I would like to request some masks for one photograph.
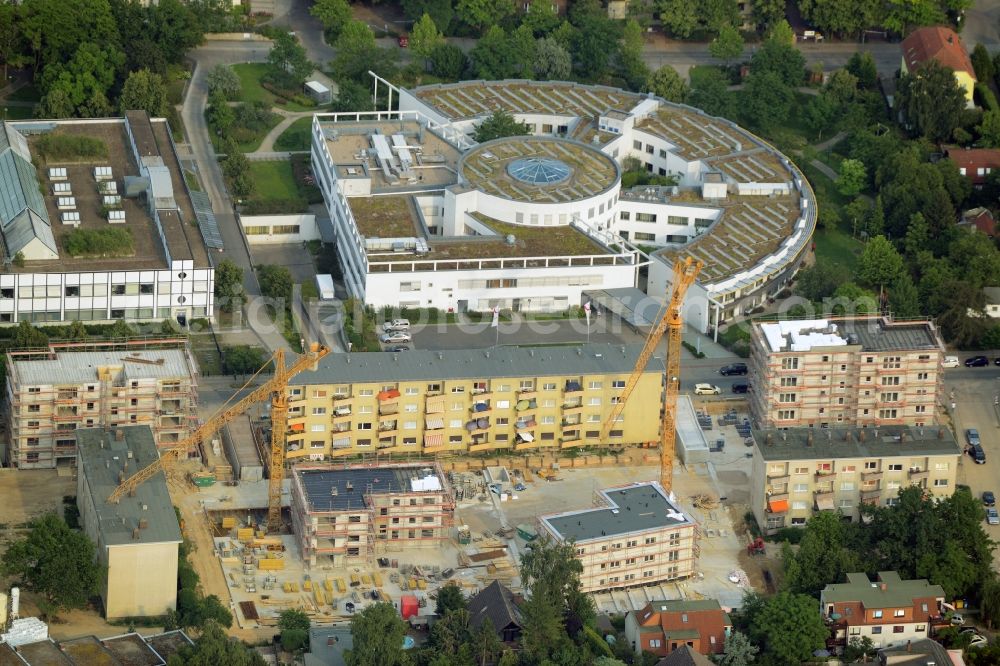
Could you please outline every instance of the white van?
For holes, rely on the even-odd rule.
[[[944,356],[942,363],[942,367],[947,368],[954,368],[959,367],[960,364],[957,356]]]

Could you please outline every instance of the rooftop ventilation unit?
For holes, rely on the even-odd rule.
[[[62,224],[66,225],[79,226],[80,222],[80,216],[79,212],[75,211],[70,211],[61,213],[60,217]]]
[[[112,224],[123,224],[126,222],[125,211],[118,209],[113,210],[109,210],[107,214],[108,222]]]
[[[70,195],[72,192],[72,187],[71,183],[67,182],[57,182],[53,184],[51,190],[53,195]]]
[[[50,181],[64,181],[68,179],[67,169],[63,167],[48,168],[48,177]]]
[[[108,166],[99,166],[93,168],[93,174],[95,181],[101,182],[104,181],[109,181],[113,179],[113,174],[112,167]]]

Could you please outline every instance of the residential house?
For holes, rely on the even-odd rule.
[[[917,28],[902,41],[902,59],[901,72],[911,74],[927,61],[933,60],[954,71],[956,82],[965,93],[968,108],[974,107],[973,94],[976,78],[975,72],[968,54],[957,33],[949,27],[943,26]]]
[[[520,611],[513,594],[508,588],[495,579],[491,584],[469,599],[467,606],[469,613],[470,628],[477,629],[488,620],[502,642],[511,643],[518,641],[523,628]]]
[[[714,662],[686,645],[684,645],[657,662],[656,666],[714,666]]]
[[[949,650],[935,640],[925,638],[920,640],[908,641],[905,645],[879,650],[878,657],[880,666],[926,666],[930,664],[937,664],[943,666],[950,664],[960,665],[964,663],[962,659],[962,650]]]
[[[984,207],[977,207],[963,212],[958,226],[967,229],[971,232],[978,232],[983,233],[990,237],[996,236],[996,222],[991,211]]]
[[[996,287],[984,287],[982,291],[984,295],[984,311],[986,315],[992,318],[1000,318],[1000,288]]]
[[[976,189],[982,187],[991,173],[1000,167],[1000,149],[950,147],[946,149],[946,156],[957,165],[960,173],[968,178]]]
[[[700,654],[719,654],[723,652],[725,639],[732,631],[732,623],[728,614],[716,600],[672,600],[668,601],[652,601],[640,610],[627,613],[625,623],[625,633],[637,656],[645,651],[660,656],[671,654],[682,648],[688,648]]]
[[[820,604],[822,614],[833,630],[833,640],[842,646],[853,638],[870,638],[877,649],[905,645],[928,637],[930,622],[941,615],[941,605],[946,600],[942,586],[930,584],[926,579],[902,580],[896,571],[878,572],[876,581],[870,581],[866,573],[852,573],[847,575],[848,583],[827,585],[821,593]]]

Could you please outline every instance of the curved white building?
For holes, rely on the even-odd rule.
[[[553,82],[479,81],[397,90],[400,111],[317,115],[313,124],[312,162],[334,224],[348,291],[370,304],[482,311],[496,306],[518,310],[557,310],[583,302],[583,292],[637,286],[642,266],[648,266],[647,293],[661,301],[667,292],[673,259],[681,253],[701,259],[706,266],[686,302],[687,321],[700,330],[759,305],[778,291],[798,267],[816,224],[815,198],[805,178],[790,161],[766,143],[731,122],[658,98],[605,87]],[[531,135],[503,138],[476,145],[471,137],[477,124],[499,107],[527,125]],[[675,178],[677,186],[622,189],[625,166]]]

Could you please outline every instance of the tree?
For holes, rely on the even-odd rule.
[[[850,106],[854,102],[858,95],[858,81],[857,77],[845,69],[839,69],[832,74],[824,86],[824,94],[828,95],[838,106],[845,109]]]
[[[772,129],[788,119],[794,99],[794,91],[784,82],[779,74],[773,71],[753,71],[748,78],[744,90],[745,94],[743,111],[749,121],[756,126],[765,131]]]
[[[535,61],[534,68],[535,78],[539,80],[548,80],[559,81],[568,79],[572,71],[572,58],[568,51],[554,39],[550,37],[544,37],[537,40],[535,50]]]
[[[758,32],[765,33],[775,24],[785,18],[786,6],[782,0],[757,0],[752,4],[753,15],[756,26]]]
[[[905,271],[902,258],[891,243],[883,236],[879,235],[872,238],[867,242],[861,256],[858,267],[857,274],[861,281],[870,285],[879,287],[880,293],[885,285],[894,281]]]
[[[636,20],[630,19],[626,24],[623,30],[619,50],[619,66],[623,77],[626,81],[628,88],[632,90],[639,90],[646,84],[650,71],[643,58],[644,41],[642,28]]]
[[[558,13],[558,6],[553,3],[531,3],[522,18],[522,24],[528,27],[536,37],[541,38],[547,36],[563,22]]]
[[[391,603],[380,602],[367,607],[361,612],[354,615],[351,621],[351,631],[354,648],[345,654],[345,660],[348,666],[394,666],[406,664],[408,660],[402,647],[406,626]]]
[[[238,266],[231,260],[227,258],[222,260],[216,268],[214,292],[217,301],[225,312],[231,312],[241,306],[244,298],[243,282],[244,274],[243,269]]]
[[[371,89],[359,82],[351,79],[344,79],[339,82],[337,97],[332,106],[333,110],[337,112],[360,111],[374,111],[374,104]]]
[[[242,92],[242,86],[239,77],[230,66],[223,64],[217,64],[209,73],[206,78],[208,93],[210,99],[214,96],[218,96],[222,99],[228,101],[235,101],[241,98]]]
[[[693,82],[686,102],[703,110],[710,115],[732,117],[732,96],[728,90],[729,81],[722,72],[716,69],[711,69],[704,72]]]
[[[221,137],[225,137],[229,135],[236,121],[234,109],[227,102],[226,98],[219,92],[214,92],[209,95],[208,104],[206,111],[206,119],[217,135]]]
[[[409,35],[409,48],[426,60],[430,58],[434,50],[439,46],[444,43],[444,37],[439,31],[433,20],[428,13],[424,13],[421,17],[413,26]]]
[[[750,635],[762,646],[762,656],[768,656],[777,663],[799,663],[809,660],[815,650],[823,648],[829,634],[821,614],[816,611],[816,601],[810,596],[783,591],[766,600],[753,619],[750,628]]]
[[[113,339],[128,339],[137,335],[136,329],[123,319],[117,319],[107,332],[106,336]]]
[[[664,29],[675,37],[684,39],[690,36],[698,26],[697,4],[686,0],[656,0],[654,4],[655,9],[659,16]]]
[[[849,277],[839,264],[835,264],[824,258],[818,258],[812,266],[802,270],[796,288],[796,293],[809,301],[818,302],[836,292],[840,285],[847,281]]]
[[[718,659],[716,663],[720,666],[748,666],[752,664],[759,650],[758,646],[753,645],[747,636],[743,633],[739,631],[733,631],[725,638],[723,654]]]
[[[304,48],[292,34],[282,31],[275,36],[267,61],[270,67],[269,75],[274,81],[279,82],[287,87],[296,89],[300,88],[315,68],[314,64],[309,61]]]
[[[993,629],[1000,625],[1000,581],[996,573],[992,573],[982,584],[980,595],[980,608],[988,628]]]
[[[927,60],[911,73],[901,76],[897,93],[897,108],[901,111],[907,122],[916,132],[934,143],[950,138],[961,122],[961,118],[966,102],[965,94],[955,80],[953,70],[942,65],[935,60]]]
[[[864,163],[858,160],[852,159],[844,159],[840,165],[839,174],[835,183],[838,189],[843,196],[853,197],[860,193],[866,184],[868,179]]]
[[[309,642],[310,619],[304,612],[294,609],[286,609],[281,612],[278,619],[278,627],[280,631],[282,647],[286,652],[297,652],[306,648]]]
[[[472,27],[482,29],[488,26],[493,26],[498,24],[506,18],[514,13],[515,9],[513,0],[458,0],[455,9],[458,18]]]
[[[803,84],[805,77],[805,60],[800,51],[780,37],[772,36],[766,40],[751,58],[751,72],[757,74],[768,72],[774,73],[787,86],[794,88]]]
[[[191,3],[180,0],[161,0],[149,9],[149,29],[156,48],[162,51],[165,60],[169,63],[179,63],[190,49],[201,43],[203,39],[202,23],[192,10]]]
[[[223,147],[227,156],[221,166],[223,173],[226,177],[233,192],[239,197],[248,197],[254,191],[254,183],[248,158],[240,151],[235,141],[230,139],[226,141]]]
[[[354,79],[360,82],[368,82],[368,70],[374,71],[382,76],[391,76],[395,69],[395,52],[377,47],[373,31],[363,22],[355,20],[345,25],[334,45],[336,55],[331,65],[338,77]]]
[[[168,107],[166,87],[161,76],[145,69],[131,72],[126,80],[119,99],[120,108],[123,114],[129,110],[144,110],[152,117],[165,117]]]
[[[323,28],[327,42],[333,42],[338,37],[343,26],[352,19],[351,9],[347,0],[316,0],[310,10],[310,14],[319,20]]]
[[[580,591],[579,575],[582,571],[582,565],[575,555],[574,546],[570,543],[557,543],[544,539],[538,539],[530,544],[521,561],[521,577],[523,585],[530,591],[530,596],[522,606],[524,625],[522,644],[524,652],[539,663],[571,645],[566,632],[565,623],[572,619],[579,625],[585,625],[594,620],[595,614],[592,599]]]
[[[210,620],[200,627],[202,633],[195,641],[193,646],[184,646],[177,655],[172,656],[168,663],[172,666],[177,663],[187,666],[217,666],[223,664],[230,666],[265,666],[265,660],[256,650],[236,639],[228,637],[218,623]]]
[[[5,575],[15,577],[28,589],[39,594],[44,600],[39,604],[46,615],[65,609],[84,607],[92,595],[96,594],[103,574],[96,561],[94,544],[84,533],[70,529],[62,518],[54,514],[47,514],[31,523],[31,530],[26,537],[11,544],[0,560],[0,567]]]
[[[852,227],[852,236],[858,237],[859,226],[863,224],[869,215],[871,208],[867,199],[863,197],[857,197],[844,207],[845,216],[850,220]]]
[[[665,64],[656,70],[651,74],[647,83],[648,90],[668,101],[682,103],[688,95],[688,89],[686,84],[675,69],[669,65]]]
[[[467,602],[460,587],[452,582],[439,588],[435,608],[435,612],[438,616],[443,617],[449,613],[456,610],[463,610],[467,608]]]
[[[919,294],[910,276],[904,272],[897,277],[890,285],[888,295],[890,308],[893,316],[900,319],[909,318],[915,318],[921,316]]]
[[[993,60],[989,53],[983,44],[977,43],[972,52],[970,58],[978,81],[985,83],[992,80],[995,73]]]
[[[871,638],[867,636],[852,636],[842,654],[844,663],[849,663],[866,662],[871,658],[877,656],[877,651]]]
[[[291,302],[293,286],[293,279],[288,267],[273,265],[262,265],[257,268],[258,279],[262,294],[267,298],[282,300],[287,306]]]
[[[727,68],[731,61],[737,58],[743,53],[744,47],[744,41],[742,35],[736,27],[730,24],[727,24],[722,26],[717,36],[709,45],[709,52],[712,57],[724,61]]]
[[[877,71],[875,63],[871,53],[855,51],[846,64],[845,69],[857,78],[859,87],[866,90],[873,90],[877,84]]]
[[[714,33],[720,33],[724,27],[735,25],[739,19],[739,10],[736,0],[704,0],[698,4],[700,25],[705,29]]]
[[[449,26],[453,23],[454,12],[451,0],[402,0],[401,6],[407,18],[414,21],[426,14],[430,16],[434,23],[442,32],[449,34]]]
[[[854,543],[851,531],[853,526],[845,523],[839,513],[824,511],[816,514],[807,522],[798,551],[793,552],[790,547],[782,551],[785,570],[785,590],[798,593],[816,595],[828,584],[838,582],[848,574],[864,567],[853,549]]]
[[[601,78],[607,71],[608,65],[615,52],[611,45],[615,44],[619,35],[619,29],[607,16],[599,2],[593,1],[591,12],[574,11],[573,16],[577,30],[573,35],[571,50],[578,75],[585,80],[595,80]],[[579,0],[574,6],[575,11],[585,6],[587,0]]]
[[[437,46],[430,55],[432,73],[436,76],[449,80],[458,80],[461,76],[466,67],[467,59],[461,48],[452,44],[444,43]]]
[[[78,320],[74,320],[67,328],[66,337],[72,340],[85,340],[90,336],[85,324]]]
[[[821,139],[823,132],[833,124],[838,116],[839,112],[838,105],[832,100],[830,95],[824,93],[813,97],[806,106],[805,111],[805,119],[809,129],[816,134],[817,139]]]
[[[12,343],[15,348],[43,348],[48,346],[49,339],[47,335],[40,330],[36,328],[26,319],[22,319],[16,327]]]
[[[26,54],[27,45],[25,45],[21,29],[20,20],[16,5],[10,2],[0,3],[0,60],[3,64],[3,80],[7,82],[8,66],[20,67],[28,64],[32,61]]]
[[[991,148],[996,148],[1000,147],[1000,111],[994,110],[988,110],[983,113],[981,124],[977,128],[981,138],[980,142],[984,147]]]
[[[485,119],[476,127],[473,138],[480,143],[498,138],[513,136],[520,136],[529,134],[529,130],[526,124],[518,121],[508,112],[502,108],[498,109]]]
[[[259,348],[245,345],[240,345],[223,348],[224,367],[228,374],[243,376],[257,372],[267,361],[263,351]]]

